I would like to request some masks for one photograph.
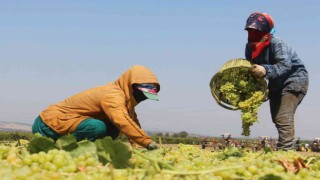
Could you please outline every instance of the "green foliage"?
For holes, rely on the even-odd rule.
[[[130,159],[132,154],[128,146],[124,144],[119,141],[113,141],[110,137],[106,137],[106,138],[98,140],[95,141],[96,146],[97,148],[99,160],[103,163],[108,163],[109,161],[113,164],[115,168],[125,168],[130,166],[129,159]]]
[[[184,138],[188,136],[188,133],[185,131],[181,131],[178,135],[180,136],[178,137]]]
[[[284,179],[279,176],[271,174],[269,174],[264,176],[260,178],[258,179],[260,180],[280,180]]]
[[[63,136],[59,138],[56,142],[56,146],[57,145],[59,149],[63,149],[67,151],[70,151],[78,147],[76,139],[73,135],[69,134],[70,135]]]
[[[43,152],[47,152],[52,149],[55,149],[56,147],[54,140],[50,139],[51,138],[44,137],[39,134],[35,134],[35,136],[31,139],[28,147],[29,147],[30,154],[31,153],[37,153],[43,151]]]
[[[264,151],[267,155],[267,153],[272,153],[273,151],[271,147],[264,147]]]
[[[95,154],[93,153],[97,153],[97,149],[94,142],[84,140],[84,141],[77,142],[77,146],[72,149],[68,150],[73,157],[78,157],[78,156],[83,154],[85,152]]]
[[[223,160],[228,158],[231,157],[242,157],[244,156],[244,152],[240,149],[235,147],[229,147],[225,149],[222,154],[219,155],[219,158]]]
[[[31,132],[19,132],[15,131],[17,132],[0,132],[0,141],[17,141],[21,139],[29,140],[32,139],[33,135]]]

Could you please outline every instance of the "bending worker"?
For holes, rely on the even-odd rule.
[[[38,133],[56,140],[62,135],[73,134],[78,141],[85,139],[92,141],[107,136],[111,136],[114,140],[121,133],[127,136],[132,144],[137,144],[150,150],[157,148],[157,144],[142,130],[134,108],[139,103],[147,99],[158,100],[158,93],[160,89],[160,85],[155,75],[147,68],[143,66],[133,66],[123,74],[114,82],[89,89],[74,95],[56,104],[50,106],[40,113],[39,117],[36,118],[32,128],[32,133]]]
[[[254,64],[251,69],[253,75],[259,78],[264,78],[268,79],[269,99],[270,110],[272,119],[278,131],[279,137],[277,147],[278,149],[287,150],[294,149],[294,138],[295,134],[294,119],[294,115],[298,106],[301,102],[306,94],[308,89],[308,73],[303,63],[294,50],[284,41],[277,37],[273,37],[274,29],[274,22],[271,16],[265,13],[256,12],[251,14],[247,20],[245,28],[248,32],[248,42],[245,51],[246,58]]]

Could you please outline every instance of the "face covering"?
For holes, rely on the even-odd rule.
[[[155,84],[141,83],[143,84],[134,84],[133,87],[133,95],[135,99],[138,103],[146,99],[158,100],[159,99],[157,93],[159,91]]]
[[[259,31],[248,31],[248,41],[250,44],[252,51],[251,60],[255,59],[262,51],[264,48],[270,44],[271,34],[267,32]]]
[[[133,96],[137,102],[138,103],[139,103],[147,99],[147,98],[142,91],[137,88],[138,87],[134,85],[133,88]]]

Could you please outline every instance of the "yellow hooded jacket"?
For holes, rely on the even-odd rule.
[[[39,114],[45,124],[59,134],[68,134],[74,132],[79,124],[84,120],[88,118],[100,119],[104,121],[113,123],[118,128],[122,134],[126,135],[130,140],[144,147],[146,147],[153,140],[142,130],[134,108],[138,104],[132,94],[132,85],[136,83],[138,84],[143,83],[154,83],[158,85],[158,90],[160,90],[160,85],[155,75],[147,68],[143,66],[137,65],[132,67],[123,74],[115,82],[93,88],[87,90],[72,96],[56,104],[50,106]]]

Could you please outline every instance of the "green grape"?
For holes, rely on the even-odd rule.
[[[258,169],[255,165],[251,165],[248,167],[248,171],[253,174],[257,173]]]
[[[249,171],[245,171],[243,174],[243,177],[248,178],[252,178],[253,174]]]
[[[45,156],[45,161],[48,162],[52,161],[52,160],[54,156],[52,153],[47,153]]]
[[[82,161],[85,161],[86,157],[85,155],[80,155],[75,159],[80,162]]]
[[[86,165],[90,166],[91,165],[95,165],[97,163],[97,159],[93,157],[88,157],[86,160]]]
[[[86,162],[84,161],[77,161],[77,165],[80,166],[86,166]]]
[[[31,165],[32,161],[33,163],[31,156],[29,155],[25,155],[27,156],[24,156],[22,160],[24,164],[28,166],[29,165]]]
[[[74,163],[70,163],[72,164],[67,165],[65,171],[66,172],[70,172],[68,173],[75,172],[77,169],[77,165]]]
[[[33,162],[30,167],[33,172],[40,172],[41,171],[41,167],[40,167],[39,163],[35,162]]]
[[[51,149],[53,150],[49,150],[47,154],[54,155],[59,153],[59,150],[57,149]]]
[[[39,162],[40,157],[39,154],[32,154],[31,156],[31,160],[34,162]]]
[[[64,157],[64,156],[59,154],[55,156],[52,162],[52,163],[58,167],[59,168],[63,167],[65,162]]]

